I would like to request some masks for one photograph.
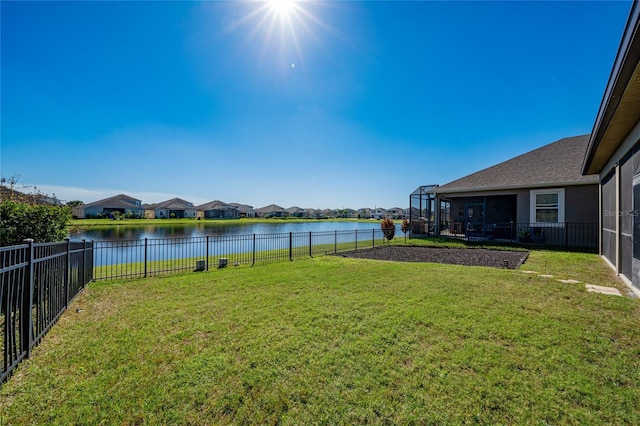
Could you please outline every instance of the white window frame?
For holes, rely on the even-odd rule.
[[[533,224],[556,224],[555,222],[536,222],[536,212],[537,208],[536,201],[536,196],[540,194],[558,194],[558,220],[557,224],[562,224],[565,222],[565,192],[564,188],[551,188],[547,189],[531,190],[530,193],[530,222]]]

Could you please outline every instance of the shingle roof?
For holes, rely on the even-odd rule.
[[[236,207],[218,200],[215,200],[195,207],[195,209],[199,211],[216,210],[235,209]]]
[[[296,206],[291,207],[287,208],[284,210],[289,213],[295,213],[293,214],[299,213],[303,213],[304,211],[305,210],[301,208]]]
[[[544,187],[559,185],[572,185],[595,184],[599,182],[598,175],[589,175],[585,176],[581,174],[581,167],[589,139],[589,134],[562,139],[475,173],[466,176],[435,188],[431,191],[438,194],[493,190]]]
[[[269,205],[255,210],[256,213],[261,213],[280,212],[285,212],[284,208],[274,204]]]
[[[194,208],[191,202],[178,198],[175,198],[161,202],[149,207],[151,209],[160,209],[162,208],[174,210],[179,210],[194,209]]]
[[[239,212],[246,214],[248,212],[253,210],[253,206],[248,205],[244,204],[236,203],[229,203],[229,205],[237,208]]]
[[[143,208],[139,205],[136,205],[136,203],[141,201],[137,199],[124,194],[120,194],[115,196],[89,203],[82,206],[84,208],[96,206],[103,206],[109,208],[133,208],[131,207]]]

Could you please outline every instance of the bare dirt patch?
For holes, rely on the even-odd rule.
[[[427,262],[474,266],[484,266],[502,268],[515,269],[525,262],[529,252],[523,251],[514,251],[468,248],[464,249],[450,248],[436,248],[412,246],[381,246],[373,248],[337,254],[345,257],[392,261],[415,262]]]

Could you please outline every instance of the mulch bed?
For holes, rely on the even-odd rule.
[[[436,248],[413,246],[381,246],[373,248],[341,253],[337,255],[352,258],[361,258],[378,260],[412,262],[427,262],[475,266],[482,266],[515,269],[524,263],[528,255],[527,251],[512,251],[469,248],[465,249],[447,248]]]

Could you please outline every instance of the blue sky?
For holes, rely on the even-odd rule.
[[[18,173],[21,182],[63,199],[90,202],[123,192],[151,203],[178,196],[198,204],[216,199],[261,207],[268,204],[317,208],[407,207],[409,194],[420,185],[445,183],[559,139],[591,132],[630,8],[631,1],[373,2],[295,2],[288,12],[277,12],[271,2],[241,1],[172,2],[4,1],[0,2],[1,35],[0,167],[4,178]]]

